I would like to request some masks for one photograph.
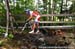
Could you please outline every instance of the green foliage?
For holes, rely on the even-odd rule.
[[[18,2],[15,3],[17,5],[14,6],[14,3],[11,8],[13,9],[11,10],[13,14],[20,14],[23,13],[25,9],[33,9],[35,7],[33,6],[34,4],[33,4],[33,0],[26,0],[24,1],[24,0],[18,0]],[[12,8],[13,7],[13,8]]]
[[[34,6],[34,0],[16,0],[16,2],[13,1],[15,0],[10,0],[10,7],[11,13],[14,15],[18,15],[13,17],[16,18],[14,19],[21,21],[26,21],[24,20],[28,18],[24,16],[20,16],[22,15],[26,15],[24,13],[24,10],[29,9],[33,10],[37,8],[37,6]],[[62,1],[63,0],[53,0],[53,5],[51,3],[51,0],[42,0],[43,2],[43,4],[40,4],[40,2],[38,2],[38,9],[39,7],[38,12],[39,10],[41,14],[48,14],[52,13],[52,12],[56,14],[60,14],[62,8],[63,9],[62,7],[61,9],[61,6],[64,7],[66,6],[61,4],[63,4]],[[0,23],[4,21],[3,20],[5,21],[6,20],[6,16],[3,16],[4,15],[6,14],[5,5],[3,2],[4,0],[3,1],[1,0],[0,3],[0,13],[2,16],[0,16]],[[75,5],[75,1],[74,1],[71,6],[69,11],[72,13],[75,12],[75,7],[74,9]],[[41,20],[47,20],[47,17],[42,17]],[[54,20],[58,21],[56,19],[58,18],[54,18]],[[53,9],[51,8],[51,4],[53,7]],[[57,5],[58,3],[58,7]],[[42,7],[42,11],[41,9]]]
[[[0,28],[0,34],[1,34],[5,33],[5,29]]]
[[[16,3],[13,2],[15,1],[10,1],[10,7],[12,14],[20,14],[24,12],[24,9],[29,9],[33,10],[38,7],[35,6],[34,5],[34,0],[16,0]],[[43,5],[42,5],[39,3],[38,2],[39,6],[38,4],[39,7],[37,8],[44,8],[44,9],[43,12],[44,14],[46,12],[47,14],[47,11],[44,11],[44,10],[48,10],[49,13],[51,13],[50,9],[51,11],[51,7],[50,3],[51,5],[51,0],[43,0]],[[63,0],[53,0],[54,4],[54,11],[57,11],[59,14],[60,11],[60,6],[63,6],[64,5],[61,5],[61,2]],[[2,0],[0,2],[0,6],[1,10],[0,11],[3,11],[0,13],[4,13],[4,15],[6,11],[5,10],[5,6]],[[75,11],[74,8],[70,8],[73,9],[70,11]],[[73,2],[73,6],[71,7],[75,7],[74,4],[75,2]],[[58,3],[60,5],[58,8],[57,6]],[[48,8],[47,6],[48,4]],[[16,5],[15,6],[15,4],[16,4]]]
[[[0,46],[2,46],[3,45],[3,41],[1,39],[0,41]]]
[[[75,13],[75,1],[73,1],[73,3],[70,8],[70,13]]]
[[[9,39],[11,39],[15,36],[14,35],[10,33],[8,36]]]

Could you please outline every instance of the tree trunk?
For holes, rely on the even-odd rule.
[[[54,5],[53,0],[51,0],[51,14],[55,13],[54,12]],[[53,21],[54,17],[52,16],[51,20]]]
[[[60,14],[62,14],[63,4],[63,0],[61,0],[61,5]]]
[[[6,10],[7,21],[6,26],[6,33],[8,33],[9,21],[9,11],[8,6],[9,8],[8,3],[9,3],[8,0],[5,0]]]
[[[12,15],[11,17],[10,14],[11,16],[9,4],[9,0],[5,0],[6,8],[7,13],[6,11],[7,15],[6,13],[7,17],[7,21],[6,28],[6,33],[8,33],[9,24],[9,20],[11,23],[11,27],[12,31],[14,31],[12,19]]]

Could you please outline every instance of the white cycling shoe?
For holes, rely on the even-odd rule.
[[[39,32],[39,30],[37,30],[36,33],[37,35]]]
[[[35,33],[34,30],[33,30],[28,33],[31,33],[38,34],[39,32],[39,31],[38,29]]]
[[[28,33],[34,33],[34,30],[33,30]]]

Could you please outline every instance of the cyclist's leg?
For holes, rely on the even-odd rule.
[[[38,17],[40,16],[36,17],[35,22],[34,21],[36,28],[35,26],[36,32],[37,34],[39,31],[39,23],[40,17]]]
[[[35,19],[33,24],[32,27],[32,31],[28,33],[33,33],[35,32],[33,31],[37,32],[39,31],[38,27],[39,29],[39,24],[40,16],[38,15]],[[38,31],[36,31],[36,30],[37,30]]]

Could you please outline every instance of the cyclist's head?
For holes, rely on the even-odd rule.
[[[28,10],[25,10],[25,13],[29,15],[30,13],[30,9],[26,9]]]

